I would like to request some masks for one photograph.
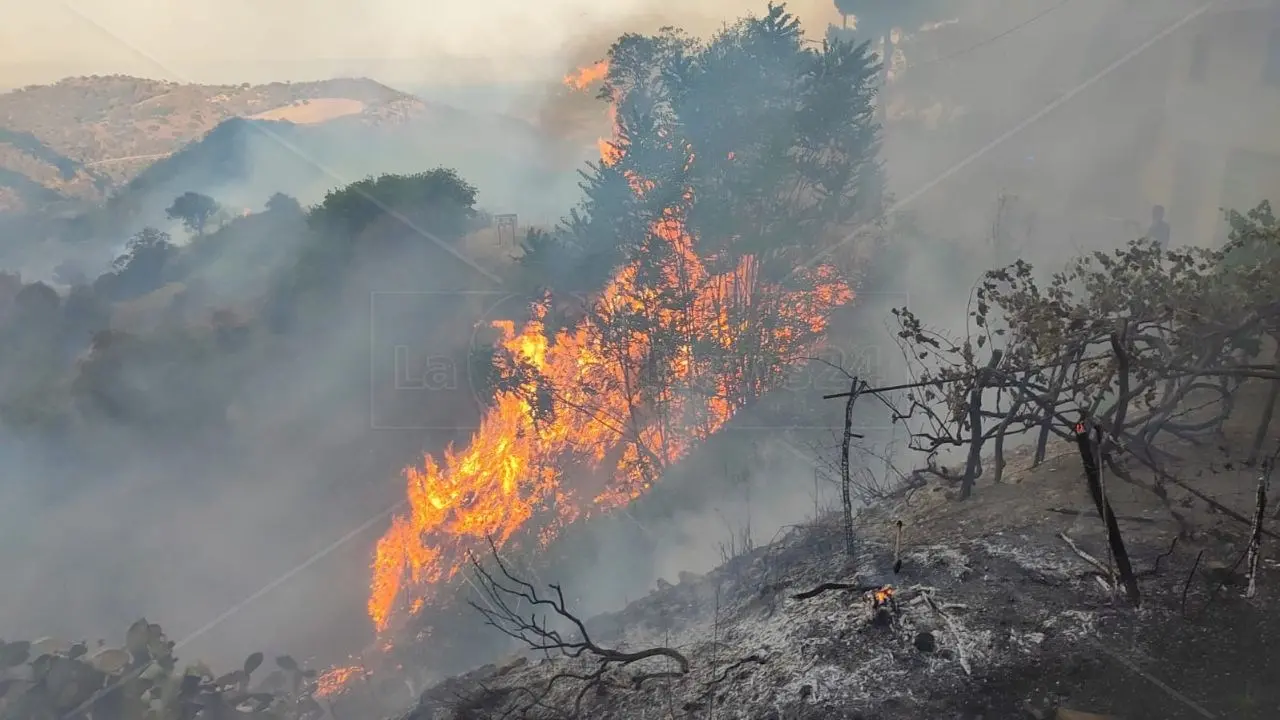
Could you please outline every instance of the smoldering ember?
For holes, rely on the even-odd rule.
[[[1280,451],[1280,226],[1267,199],[1275,182],[1273,2],[1193,0],[1091,7],[1051,0],[1002,9],[985,2],[825,0],[741,9],[654,10],[654,17],[583,16],[584,47],[557,52],[554,84],[504,95],[504,112],[447,104],[440,86],[409,94],[367,79],[211,86],[99,74],[0,94],[0,375],[1,543],[0,720],[444,720],[845,719],[1086,720],[1280,717],[1280,621],[1272,476]],[[492,87],[503,47],[486,34]],[[1239,75],[1263,61],[1263,83]]]

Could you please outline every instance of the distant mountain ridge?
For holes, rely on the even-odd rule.
[[[0,210],[40,210],[60,202],[97,202],[122,186],[152,163],[203,137],[220,123],[231,118],[263,117],[303,124],[329,123],[339,118],[382,127],[404,123],[451,109],[429,106],[420,99],[368,79],[348,78],[313,82],[227,85],[194,85],[124,76],[90,76],[64,79],[56,84],[23,88],[0,95]]]
[[[364,178],[389,173],[410,174],[438,167],[453,168],[478,188],[481,207],[496,213],[512,212],[536,222],[553,222],[578,198],[578,175],[556,158],[559,146],[547,141],[534,127],[513,118],[433,108],[404,123],[376,124],[359,117],[344,117],[317,124],[302,124],[281,120],[228,118],[199,139],[156,161],[110,192],[104,201],[44,223],[50,229],[34,235],[72,241],[101,240],[114,247],[147,225],[183,232],[165,217],[165,208],[179,195],[190,190],[208,194],[233,213],[258,210],[278,191],[299,199],[304,205],[320,202],[326,192]]]
[[[496,112],[462,110],[444,102],[427,100],[363,79],[260,85],[186,85],[118,76],[68,79],[52,86],[31,87],[0,96],[0,240],[0,260],[16,267],[33,261],[28,250],[45,242],[90,241],[104,254],[148,224],[182,235],[182,228],[165,217],[164,209],[179,195],[191,190],[212,196],[229,211],[258,210],[273,193],[283,192],[307,204],[318,202],[327,191],[375,174],[414,173],[442,166],[454,169],[478,188],[481,207],[495,213],[518,213],[525,222],[554,223],[579,197],[577,153],[529,122]],[[89,247],[79,243],[77,253],[89,252]]]

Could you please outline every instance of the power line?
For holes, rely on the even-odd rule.
[[[1000,33],[960,50],[945,56],[905,66],[903,70],[910,70],[952,60],[993,43],[1027,27],[1065,5],[1072,0],[1058,0],[1060,1],[1024,21]]]
[[[981,375],[990,371],[984,370],[977,372],[950,378],[914,382],[891,386],[887,386],[876,388],[865,388],[858,390],[860,394],[877,394],[887,392],[976,380]],[[1106,359],[1111,354],[1101,354],[1070,360],[1063,360],[1041,366],[1019,369],[1023,372],[1039,372],[1045,370],[1058,368],[1069,365]],[[848,392],[823,395],[824,400],[850,397],[854,393]],[[1001,374],[1009,374],[1009,371],[997,371]]]

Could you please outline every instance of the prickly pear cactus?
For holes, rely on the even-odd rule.
[[[276,669],[255,685],[252,677],[266,659],[259,651],[248,656],[240,668],[219,676],[199,662],[178,670],[173,641],[168,640],[160,626],[140,619],[127,630],[123,647],[109,647],[101,640],[92,649],[86,642],[71,643],[48,637],[35,641],[0,642],[0,720],[317,720],[325,713],[315,698],[316,672],[302,668],[290,655],[276,658]]]

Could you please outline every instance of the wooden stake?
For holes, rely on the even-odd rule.
[[[1265,472],[1261,473],[1258,479],[1256,494],[1256,507],[1253,521],[1253,525],[1247,552],[1247,571],[1248,583],[1245,595],[1246,599],[1256,597],[1257,587],[1258,566],[1260,555],[1260,546],[1267,499],[1267,494],[1271,469],[1269,467]]]
[[[1087,479],[1089,490],[1099,515],[1106,527],[1110,551],[1117,566],[1120,583],[1124,585],[1129,599],[1135,608],[1141,605],[1141,594],[1120,531],[1118,523],[1103,489],[1098,459],[1097,448],[1089,430],[1086,418],[1082,417],[1075,427],[1075,435]]]
[[[901,553],[901,549],[904,525],[903,521],[900,518],[896,523],[897,528],[895,546],[895,560],[893,568],[894,574],[898,574],[901,570],[902,566]]]

